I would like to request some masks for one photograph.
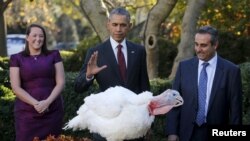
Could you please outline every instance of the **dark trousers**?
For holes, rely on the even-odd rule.
[[[93,138],[92,140],[95,141],[105,141],[107,140],[98,134],[94,133],[92,134]],[[126,140],[124,141],[144,141],[144,138],[138,138],[140,139]]]
[[[195,124],[192,135],[190,141],[208,141],[208,129],[206,124],[204,124],[200,126],[199,126],[196,124]]]

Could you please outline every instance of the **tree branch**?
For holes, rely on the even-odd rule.
[[[8,0],[4,2],[3,5],[3,11],[5,11],[5,10],[12,1],[13,0]]]

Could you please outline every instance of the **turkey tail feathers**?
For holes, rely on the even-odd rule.
[[[87,128],[87,124],[86,126],[85,122],[81,121],[81,120],[80,116],[77,116],[72,119],[67,123],[66,122],[66,126],[62,128],[65,130],[69,129],[73,129],[73,131],[78,130],[78,129],[83,130]]]

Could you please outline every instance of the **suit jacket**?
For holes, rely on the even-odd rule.
[[[208,125],[228,125],[226,124],[234,125],[241,124],[242,120],[242,91],[240,70],[237,66],[230,62],[218,56],[216,69],[212,87],[211,94],[208,106],[207,118],[206,119]],[[173,89],[178,90],[184,99],[184,103],[181,107],[175,108],[167,114],[166,130],[167,134],[174,134],[178,135],[181,141],[186,141],[190,140],[195,122],[198,109],[198,86],[197,82],[198,78],[198,65],[199,61],[197,57],[193,58],[182,62],[180,62],[173,85]]]
[[[75,84],[75,91],[78,92],[82,92],[88,89],[90,85],[92,85],[93,81],[87,81],[86,78],[86,74],[87,64],[90,58],[94,51],[98,51],[98,56],[97,65],[100,66],[107,65],[107,68],[106,68],[94,76],[94,77],[99,85],[100,91],[104,91],[110,87],[116,86],[119,85],[129,89],[134,92],[136,93],[140,93],[142,92],[150,89],[149,80],[147,72],[146,59],[146,52],[144,47],[133,43],[128,41],[126,41],[127,49],[127,74],[126,83],[123,83],[122,79],[119,73],[119,67],[109,39],[103,43],[93,48],[89,49],[86,56],[85,61],[79,75],[76,79]]]

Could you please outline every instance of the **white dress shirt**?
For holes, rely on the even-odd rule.
[[[118,47],[116,47],[120,44],[119,43],[115,41],[111,36],[110,39],[111,45],[115,55],[117,62],[118,63],[117,53],[118,49]],[[122,48],[122,52],[123,52],[126,64],[127,67],[127,52],[126,39],[125,39],[120,43],[123,47]]]
[[[209,64],[206,68],[208,81],[207,82],[207,87],[206,98],[205,111],[205,115],[207,115],[208,106],[210,98],[213,82],[216,69],[217,61],[217,52],[214,57],[208,61]],[[199,84],[199,81],[200,73],[202,69],[204,61],[200,60],[199,59],[198,75],[198,81],[197,81],[198,83],[196,84]]]

